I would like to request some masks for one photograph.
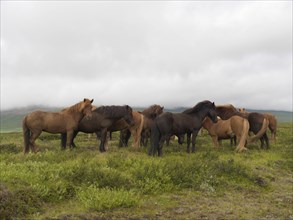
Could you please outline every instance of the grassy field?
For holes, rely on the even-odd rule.
[[[198,137],[197,143],[198,149],[195,154],[187,154],[185,145],[181,146],[174,142],[169,147],[163,146],[164,158],[148,157],[146,148],[135,149],[131,147],[123,148],[118,148],[118,132],[114,136],[106,153],[99,153],[96,139],[85,134],[79,134],[75,142],[79,146],[73,150],[60,150],[59,136],[43,133],[37,141],[41,151],[36,154],[22,155],[22,133],[0,133],[0,219],[176,219],[293,219],[293,163],[292,150],[293,136],[292,123],[280,123],[278,133],[278,138],[276,142],[271,142],[271,148],[267,151],[259,149],[259,142],[248,146],[250,150],[240,154],[234,152],[227,140],[220,149],[215,149],[212,145],[211,138],[205,134]]]

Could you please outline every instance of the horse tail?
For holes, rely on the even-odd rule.
[[[144,116],[145,115],[141,114],[141,120],[140,125],[137,131],[137,138],[138,148],[140,146],[140,142],[142,130],[143,130],[144,122]]]
[[[161,133],[159,128],[156,122],[156,120],[152,126],[151,131],[151,146],[149,151],[149,155],[152,156],[154,156],[159,147],[159,142],[161,137]]]
[[[28,153],[29,152],[30,140],[29,141],[31,133],[26,123],[27,117],[27,116],[23,119],[22,126],[23,130],[24,146],[24,154]]]
[[[242,126],[242,132],[237,148],[235,149],[239,152],[245,149],[246,149],[245,146],[248,136],[249,132],[249,128],[250,128],[248,120],[243,118],[242,121],[243,121]]]
[[[263,136],[266,131],[268,127],[269,123],[268,119],[265,117],[264,118],[261,129],[259,130],[257,134],[249,139],[248,142],[251,143],[259,139]]]

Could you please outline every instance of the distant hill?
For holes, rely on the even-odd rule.
[[[0,114],[0,131],[1,133],[10,132],[14,132],[21,131],[22,129],[22,120],[27,113],[28,115],[28,113],[39,109],[45,111],[54,112],[59,111],[64,108],[62,108],[41,106],[29,106],[31,107],[21,108],[17,108],[9,110],[1,111]],[[276,116],[279,122],[293,122],[293,112],[284,111],[262,110],[257,110],[247,109],[247,111],[252,112],[267,112],[272,114]],[[183,107],[178,107],[176,108],[164,109],[164,111],[173,112],[181,112],[185,110],[187,108]],[[145,109],[144,107],[133,107],[133,109],[137,111],[141,111]]]
[[[22,108],[17,108],[9,110],[1,111],[0,114],[0,133],[6,132],[10,132],[21,131],[22,129],[22,121],[24,117],[24,116],[33,111],[38,110],[48,111],[53,112],[59,111],[63,108],[56,108],[41,106],[32,106],[28,107]]]

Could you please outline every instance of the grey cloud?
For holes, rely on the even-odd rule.
[[[87,96],[96,100],[100,104],[127,104],[144,106],[156,103],[172,106],[190,106],[203,99],[212,99],[222,103],[232,102],[243,107],[292,110],[292,2],[203,2],[199,1],[191,2],[143,2],[122,1],[106,2],[102,1],[22,2],[1,1],[1,108],[8,108],[19,105],[38,104],[69,105],[79,97]],[[23,91],[21,100],[13,90],[14,86]],[[36,98],[31,90],[39,91]],[[52,91],[56,93],[56,97],[51,97]]]

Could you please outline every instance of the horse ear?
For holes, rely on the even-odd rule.
[[[215,105],[214,101],[213,103],[212,103],[214,107]]]
[[[162,106],[161,109],[162,111],[164,108],[164,106]]]
[[[94,99],[93,100],[92,98],[91,103],[93,103]]]
[[[86,98],[84,98],[83,102],[86,102]]]

